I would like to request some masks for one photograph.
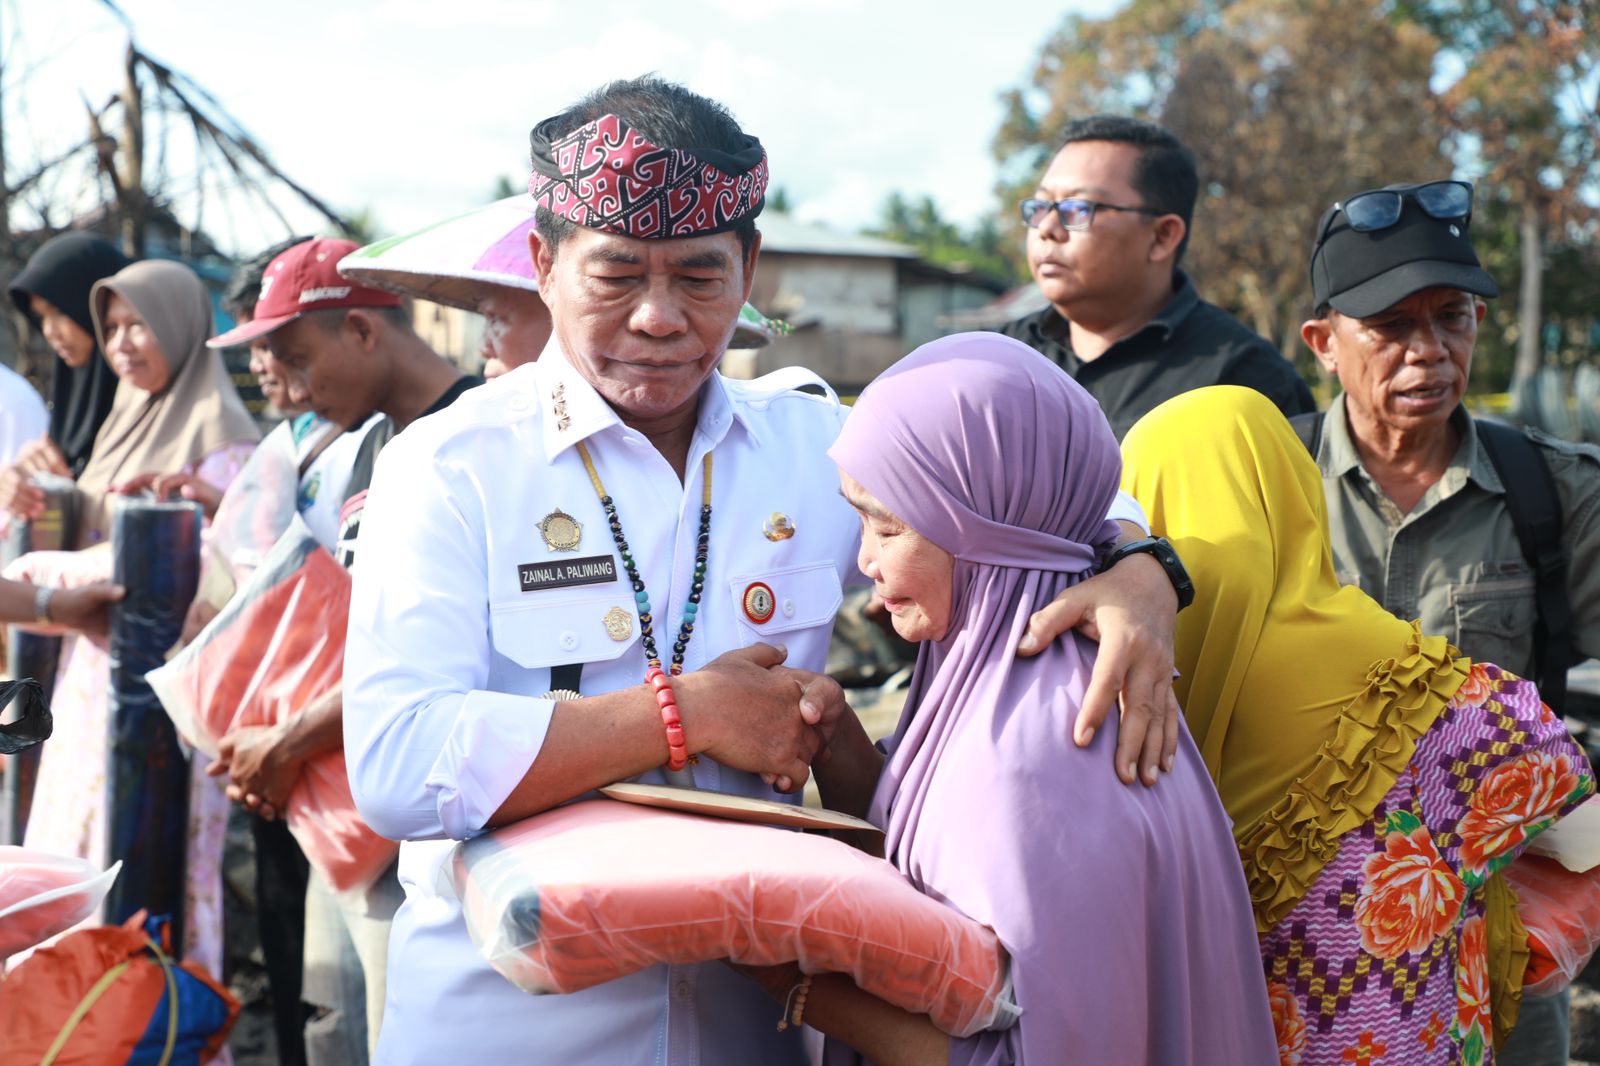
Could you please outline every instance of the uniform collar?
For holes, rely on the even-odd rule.
[[[537,403],[541,412],[541,426],[545,455],[550,462],[577,443],[610,429],[629,433],[617,413],[577,371],[553,336],[536,364],[534,376]],[[733,423],[738,422],[757,444],[759,440],[745,405],[733,402],[721,374],[714,372],[702,388],[696,431],[713,448],[723,440]]]

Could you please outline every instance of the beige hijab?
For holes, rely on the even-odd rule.
[[[218,353],[204,347],[213,325],[211,304],[200,278],[186,266],[169,260],[149,260],[133,264],[94,285],[90,295],[91,314],[102,353],[106,350],[105,313],[113,293],[126,299],[150,327],[169,365],[170,377],[165,389],[152,394],[120,380],[111,411],[97,434],[90,459],[77,483],[83,494],[84,517],[78,540],[81,546],[104,537],[109,528],[108,488],[146,472],[177,473],[227,444],[259,441],[259,431],[235,390]]]

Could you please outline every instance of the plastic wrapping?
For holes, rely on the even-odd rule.
[[[13,954],[31,948],[79,923],[94,913],[119,872],[119,863],[104,872],[82,858],[62,856],[14,846],[0,846],[0,961]]]
[[[223,1046],[240,1009],[237,999],[194,962],[177,963],[166,949],[169,939],[166,922],[134,915],[126,925],[79,930],[34,953],[6,978],[0,1001],[0,1061],[7,1063],[52,1063],[56,1066],[112,1066],[121,1064],[195,1066],[212,1060]]]
[[[165,651],[175,643],[197,587],[202,510],[196,502],[160,503],[139,499],[117,499],[112,517],[113,577],[127,592],[111,613],[107,750],[108,858],[124,862],[123,873],[107,896],[106,921],[118,924],[143,907],[154,914],[170,916],[176,928],[183,928],[190,767],[175,730],[144,677],[163,661]]]
[[[1532,957],[1524,974],[1524,993],[1537,996],[1551,996],[1561,991],[1577,977],[1600,944],[1600,867],[1584,873],[1573,873],[1551,858],[1525,854],[1503,869],[1507,882],[1516,890],[1518,915],[1527,929]]]
[[[351,577],[317,542],[302,519],[295,515],[287,531],[215,619],[172,661],[147,676],[172,722],[190,745],[215,758],[219,740],[235,727],[280,724],[341,683]],[[336,892],[368,887],[393,861],[398,845],[374,833],[358,815],[349,785],[343,750],[325,753],[305,763],[285,810],[288,825],[308,859]]]
[[[14,520],[8,528],[3,554],[6,565],[32,551],[70,549],[76,530],[77,490],[72,480],[51,475],[36,475],[32,482],[45,491],[45,511],[37,520]],[[41,754],[37,749],[26,749],[4,757],[0,793],[0,843],[20,843],[26,828]],[[61,648],[61,638],[11,627],[7,637],[7,668],[11,678],[33,678],[40,684],[46,703],[52,695]]]
[[[210,527],[210,544],[226,564],[234,582],[240,582],[263,560],[296,515],[299,475],[291,437],[284,433],[271,433],[255,448],[246,464],[224,494]]]
[[[928,1015],[940,1029],[962,1037],[1015,1020],[1015,1007],[1005,1002],[1006,964],[994,932],[915,890],[894,867],[829,837],[657,810],[601,799],[560,808],[458,845],[444,869],[480,953],[498,973],[530,993],[573,992],[653,966],[727,959],[752,966],[797,962],[806,973],[848,973],[860,987],[908,1011]]]

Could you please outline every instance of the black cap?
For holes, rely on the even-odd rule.
[[[1483,269],[1473,249],[1465,221],[1436,219],[1427,214],[1412,196],[1403,196],[1401,216],[1394,226],[1366,233],[1350,228],[1337,204],[1323,214],[1316,232],[1325,235],[1313,249],[1311,267],[1314,307],[1328,305],[1348,316],[1363,318],[1382,312],[1415,293],[1428,288],[1446,287],[1486,297],[1499,296],[1498,287]],[[1384,189],[1405,192],[1420,187],[1416,184],[1395,184]]]

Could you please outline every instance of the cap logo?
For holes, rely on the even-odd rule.
[[[258,296],[258,300],[263,299],[266,297],[274,280],[276,275],[272,273],[268,273],[263,276],[260,287]]]
[[[336,299],[341,299],[349,295],[352,290],[350,286],[333,286],[308,289],[301,292],[299,296],[299,302],[303,304],[325,300]]]

